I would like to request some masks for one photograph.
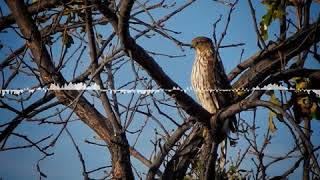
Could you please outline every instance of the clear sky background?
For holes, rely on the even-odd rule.
[[[212,37],[212,25],[218,18],[221,13],[223,20],[218,26],[217,33],[218,39],[224,28],[228,10],[224,5],[208,0],[199,0],[177,15],[176,15],[167,22],[165,27],[182,33],[173,36],[183,42],[188,43],[196,36],[203,36]],[[256,35],[253,26],[247,1],[240,0],[232,16],[230,24],[225,38],[221,45],[237,43],[245,43],[245,46],[234,48],[226,48],[220,50],[220,55],[222,59],[227,73],[239,63],[241,49],[244,48],[243,61],[259,50],[256,44]],[[175,58],[173,59],[160,56],[153,56],[167,74],[183,88],[190,87],[190,77],[191,69],[194,57],[194,51],[186,47],[184,53],[171,41],[158,35],[153,38],[139,38],[138,43],[147,50],[174,55],[185,55],[185,57]],[[78,179],[82,178],[81,171],[81,166],[75,149],[65,131],[51,151],[55,153],[41,162],[42,171],[48,175],[48,179]],[[35,179],[38,175],[36,169],[37,162],[43,155],[33,148],[1,152],[0,155],[0,176],[4,179]],[[110,165],[109,158],[109,154],[105,148],[89,145],[83,141],[87,139],[93,140],[94,133],[85,125],[80,121],[68,123],[68,129],[72,133],[84,156],[88,170],[92,170],[101,166]],[[273,136],[272,144],[266,151],[272,155],[278,155],[288,151],[288,148],[293,147],[293,141],[286,128],[275,119],[278,130]],[[20,125],[16,132],[22,132],[30,138],[38,139],[46,135],[57,134],[61,128],[60,126],[51,125],[41,126],[35,123],[28,122]],[[159,128],[154,122],[147,125],[150,130],[142,134],[142,137],[135,147],[142,152],[146,157],[150,156],[152,145],[148,139],[155,135],[153,129]],[[0,40],[2,44],[8,44],[13,49],[19,48],[24,41],[8,30],[8,33],[0,33]],[[268,112],[259,107],[257,119],[258,125],[264,133],[267,129]],[[286,161],[266,171],[269,176],[279,175],[287,169],[291,161]],[[30,86],[32,80],[27,77],[20,77],[16,81],[10,88],[26,88]],[[313,121],[312,124],[314,131],[312,140],[315,145],[319,145],[320,128],[319,121]],[[259,22],[266,9],[260,5],[260,1],[253,1],[256,11],[256,15]],[[10,120],[13,116],[13,114],[0,109],[0,114],[1,124]],[[247,144],[240,139],[238,145],[230,150],[230,154],[235,156],[238,150],[247,148]],[[121,84],[120,82],[124,81],[132,74],[127,74],[125,69],[116,76],[116,83]],[[271,25],[269,35],[270,39],[275,39],[273,33],[278,32],[278,22],[276,21]],[[170,11],[168,10],[157,10],[152,13],[157,20]],[[17,146],[25,143],[19,139],[12,137],[7,145]],[[319,14],[320,6],[316,5],[312,7],[312,18],[313,22]],[[146,167],[132,157],[133,162],[140,171],[146,171]],[[0,50],[0,60],[10,53],[10,49],[5,48]],[[245,112],[240,115],[250,122],[252,119],[252,112]],[[2,12],[6,15],[8,10],[3,0],[0,0]],[[320,68],[319,64],[311,60],[307,67],[314,68]],[[250,168],[254,164],[249,160],[244,163],[243,168]],[[119,98],[124,102],[128,100],[129,95],[119,95]],[[108,34],[108,31],[99,26],[98,30],[103,34]],[[65,68],[63,72],[65,76],[71,76],[68,72],[68,68]],[[136,119],[135,127],[140,127],[142,122]],[[296,180],[296,175],[301,173],[299,169],[291,178]],[[183,4],[185,0],[178,0],[177,4]],[[175,112],[169,112],[173,117],[177,116]],[[141,18],[151,22],[147,16]],[[56,53],[60,54],[60,49],[56,48]],[[102,173],[98,173],[96,177],[101,177]],[[77,47],[77,40],[72,48]],[[292,9],[288,15],[292,15],[293,11]],[[83,58],[89,58],[88,54]],[[175,127],[168,123],[169,127]],[[129,136],[129,142],[130,140],[134,138]],[[194,96],[191,91],[189,95]]]

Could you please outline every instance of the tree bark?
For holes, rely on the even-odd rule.
[[[134,177],[131,166],[130,155],[129,147],[127,139],[125,135],[125,132],[122,133],[114,136],[113,139],[112,143],[110,143],[109,149],[110,149],[112,164],[112,173],[113,175],[112,179],[127,180],[132,180],[135,178]]]
[[[310,155],[306,149],[307,148],[303,148],[304,150],[303,155],[304,153],[303,169],[303,180],[309,180],[310,178]],[[307,139],[310,141],[310,132],[311,128],[310,130],[311,123],[309,119],[305,119],[304,122],[304,131]]]

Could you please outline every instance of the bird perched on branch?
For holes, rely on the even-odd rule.
[[[225,73],[223,65],[219,56],[214,48],[213,42],[209,38],[205,37],[197,37],[192,40],[191,46],[195,49],[196,53],[194,63],[192,68],[191,81],[193,89],[197,98],[200,102],[203,107],[209,112],[213,114],[217,113],[217,109],[218,110],[232,104],[233,100],[233,92],[229,91],[222,91],[227,89],[231,89],[231,86]],[[219,126],[213,138],[219,143],[226,138],[230,130],[235,133],[236,129],[236,118],[234,115],[233,117],[226,119],[223,124]],[[221,145],[221,151],[220,166],[222,170],[225,165],[226,161],[226,147],[223,142]],[[206,149],[210,149],[211,140],[208,136],[208,130],[205,129],[202,133],[203,133],[203,138],[205,139],[203,147]],[[202,161],[205,161],[206,157],[201,157]]]
[[[212,42],[208,37],[197,37],[192,40],[191,46],[196,50],[196,54],[194,62],[192,69],[191,80],[192,86],[197,98],[200,102],[203,107],[210,113],[215,114],[217,110],[232,104],[233,100],[233,92],[229,91],[222,91],[227,89],[231,89],[231,86],[229,82],[219,55],[217,55]],[[223,125],[226,134],[221,136],[226,137],[229,131],[236,132],[236,116],[226,119],[224,126]]]

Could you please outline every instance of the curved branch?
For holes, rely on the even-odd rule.
[[[274,83],[285,80],[289,80],[294,77],[307,77],[314,81],[320,79],[319,72],[320,74],[320,70],[310,69],[304,69],[301,68],[297,69],[290,69],[280,72],[274,74],[264,81],[259,85],[261,87],[269,84]],[[317,84],[313,84],[316,86],[317,86]],[[313,87],[311,88],[315,88],[317,87]]]
[[[220,110],[214,118],[216,118],[220,121],[229,117],[239,112],[243,111],[259,106],[265,107],[273,111],[275,111],[279,113],[288,120],[293,127],[299,135],[301,138],[302,142],[305,146],[308,153],[311,157],[312,160],[315,164],[315,169],[318,175],[320,175],[320,170],[318,162],[313,152],[312,144],[308,140],[305,134],[304,133],[295,122],[291,115],[286,112],[280,107],[272,103],[267,101],[257,100],[252,101],[248,100],[243,100],[239,102],[235,104],[234,104],[223,110]],[[215,121],[217,120],[212,120]]]
[[[280,43],[279,42],[269,45],[266,50],[259,51],[254,55],[248,59],[241,63],[229,73],[228,78],[231,81],[237,77],[240,73],[244,72],[239,78],[233,85],[233,88],[250,88],[255,86],[271,73],[269,72],[280,67],[281,63],[281,60],[285,60],[285,64],[292,58],[297,55],[304,50],[306,50],[312,46],[315,43],[320,42],[320,37],[316,35],[320,33],[320,23],[316,22],[308,27],[303,29],[297,33]],[[283,57],[279,57],[279,52],[283,53]]]

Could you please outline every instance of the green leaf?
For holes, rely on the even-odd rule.
[[[271,10],[269,11],[263,16],[261,21],[260,24],[260,29],[261,35],[264,40],[267,40],[268,38],[268,28],[271,23],[272,17],[272,12]]]
[[[282,9],[278,8],[280,9],[276,9],[274,12],[273,18],[275,19],[278,18],[280,19],[281,18],[285,15],[285,13]]]
[[[311,112],[311,116],[310,114],[311,118],[312,119],[320,120],[320,110],[319,105],[315,102],[314,101],[310,110]]]
[[[232,172],[236,172],[237,170],[235,166],[233,165],[232,164],[229,168],[229,171]]]
[[[271,23],[273,15],[272,10],[271,10],[266,13],[268,14],[266,14],[262,17],[262,21],[264,22],[264,25],[265,23],[268,27]]]
[[[279,19],[282,18],[284,14],[285,16],[285,12],[280,2],[281,1],[274,0],[276,1],[270,0],[265,0],[261,2],[266,6],[267,10],[267,12],[264,16],[263,14],[260,24],[260,29],[261,35],[264,40],[267,40],[268,38],[268,28],[273,20],[277,19],[278,17]]]
[[[268,38],[268,26],[265,24],[261,22],[260,23],[260,29],[261,35],[263,39],[263,40],[267,40]]]

